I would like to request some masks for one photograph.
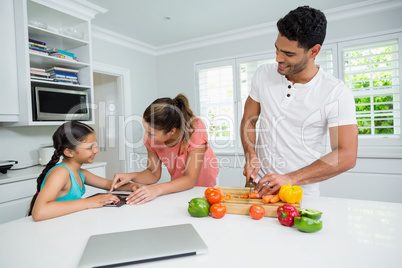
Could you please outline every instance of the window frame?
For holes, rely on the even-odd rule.
[[[237,120],[239,130],[240,128],[240,126],[243,115],[243,110],[241,96],[241,83],[240,76],[241,78],[240,69],[240,65],[251,61],[265,60],[273,58],[276,58],[276,54],[275,51],[271,51],[263,54],[259,54],[257,55],[240,57],[235,59],[235,69],[236,77],[238,78],[236,82],[236,94],[238,98],[237,101],[237,113],[236,113],[238,121]],[[236,144],[238,148],[242,149],[242,145],[240,135],[240,131],[238,131],[236,136],[235,134],[236,141],[235,144]]]
[[[384,34],[349,40],[336,42],[337,46],[338,54],[337,61],[343,65],[339,64],[339,74],[338,78],[345,82],[345,75],[343,66],[344,62],[343,53],[343,48],[363,44],[372,43],[397,39],[398,43],[399,61],[398,60],[399,68],[399,75],[401,80],[402,70],[402,31],[397,33]],[[398,134],[398,136],[384,135],[385,136],[377,135],[359,135],[358,138],[359,142],[359,146],[379,146],[402,145],[402,134]],[[402,97],[402,84],[400,79],[399,91],[400,97]],[[400,109],[399,114],[399,118],[402,119],[402,109]],[[400,105],[402,105],[402,100],[400,99]]]
[[[232,66],[233,89],[235,92],[236,83],[236,79],[234,67],[235,63],[235,59],[225,59],[223,60],[212,61],[208,62],[195,64],[195,81],[196,95],[198,98],[197,107],[196,105],[197,116],[201,118],[205,124],[207,128],[207,133],[208,131],[209,121],[201,115],[200,91],[199,84],[199,71],[203,69],[214,68],[230,65]],[[210,140],[210,144],[214,150],[223,150],[220,147],[227,141],[217,142],[215,139],[212,143]],[[229,140],[229,144],[231,148],[237,148],[236,137],[236,133],[234,136],[234,140]],[[233,102],[236,99],[235,94],[233,94]],[[234,112],[235,120],[236,124],[236,112]]]

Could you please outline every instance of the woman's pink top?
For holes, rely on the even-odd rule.
[[[185,175],[185,169],[189,152],[204,144],[206,145],[206,149],[199,177],[195,186],[214,187],[216,184],[216,179],[219,172],[219,168],[217,159],[208,142],[208,137],[205,126],[201,119],[197,119],[194,123],[195,130],[191,136],[187,146],[187,150],[181,151],[181,146],[180,145],[181,141],[172,147],[168,147],[163,143],[154,142],[148,135],[144,134],[144,144],[149,150],[156,153],[161,161],[167,168],[172,180],[179,178]]]

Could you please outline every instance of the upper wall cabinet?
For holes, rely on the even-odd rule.
[[[19,108],[18,101],[17,67],[15,31],[13,0],[4,0],[1,2],[0,17],[0,35],[2,39],[0,43],[0,51],[2,51],[2,59],[0,75],[1,86],[0,87],[0,122],[18,121]]]
[[[57,1],[51,0],[14,0],[15,29],[19,102],[19,111],[18,122],[7,124],[16,126],[23,125],[57,125],[62,122],[51,119],[44,119],[37,116],[40,106],[39,97],[34,88],[48,88],[52,90],[68,90],[67,92],[77,91],[86,93],[89,105],[95,100],[93,95],[91,35],[91,19],[101,11],[106,11],[86,1],[61,0]],[[94,112],[90,109],[88,124],[94,123]]]

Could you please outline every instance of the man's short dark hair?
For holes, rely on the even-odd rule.
[[[319,10],[312,8],[308,6],[302,6],[291,11],[284,17],[280,19],[277,23],[277,27],[281,35],[292,41],[298,41],[298,46],[307,50],[311,48],[316,44],[322,45],[324,41],[326,34],[327,21],[324,13]]]

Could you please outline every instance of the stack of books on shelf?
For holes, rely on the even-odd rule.
[[[73,84],[79,84],[78,77],[78,70],[66,68],[58,67],[52,67],[52,68],[45,70],[50,74],[50,78],[52,78],[54,82],[66,83]]]
[[[56,48],[52,48],[47,50],[50,56],[63,59],[74,61],[78,61],[77,57],[75,57],[74,53],[62,50]]]
[[[53,78],[51,78],[49,73],[44,69],[38,68],[30,68],[30,75],[31,79],[36,80],[49,81],[53,81]]]
[[[39,41],[33,39],[29,39],[29,51],[36,54],[45,55],[49,55],[49,53],[47,49],[46,43],[45,42]]]

